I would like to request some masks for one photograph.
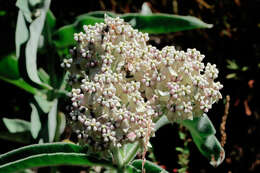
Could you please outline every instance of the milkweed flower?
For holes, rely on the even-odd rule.
[[[187,119],[191,119],[195,116],[201,115],[211,109],[212,105],[221,98],[220,90],[223,86],[218,82],[214,82],[218,75],[218,71],[215,65],[207,64],[206,68],[202,62],[205,56],[195,49],[189,49],[185,52],[176,50],[173,46],[168,46],[160,50],[152,46],[147,44],[149,37],[147,33],[141,33],[119,18],[112,18],[105,15],[105,22],[93,25],[83,26],[84,32],[74,34],[74,38],[78,45],[71,50],[72,59],[64,59],[64,62],[60,65],[70,72],[70,82],[72,89],[70,96],[72,103],[72,109],[70,116],[79,139],[84,143],[89,143],[97,149],[108,149],[112,147],[120,147],[126,143],[138,141],[144,141],[145,137],[154,135],[154,119],[165,114],[171,122]]]

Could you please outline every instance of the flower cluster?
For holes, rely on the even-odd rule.
[[[84,142],[89,143],[96,148],[105,149],[113,147],[119,147],[126,143],[137,141],[143,141],[145,137],[154,135],[154,126],[153,119],[165,113],[170,121],[189,119],[208,111],[216,101],[221,98],[220,90],[223,86],[218,82],[213,81],[219,75],[215,65],[207,64],[205,68],[202,62],[204,56],[194,49],[188,49],[187,52],[175,50],[173,46],[164,48],[159,50],[152,46],[146,44],[149,39],[148,34],[139,32],[121,19],[105,16],[105,23],[84,26],[84,31],[74,35],[74,38],[77,42],[77,46],[71,50],[72,59],[65,59],[61,65],[70,72],[70,82],[72,89],[70,96],[72,103],[71,119],[75,123],[74,127],[79,139]]]

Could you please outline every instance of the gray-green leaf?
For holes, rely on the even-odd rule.
[[[10,133],[16,133],[30,131],[31,126],[30,123],[30,122],[24,120],[18,119],[13,119],[3,118],[3,121],[5,125]]]
[[[44,3],[43,8],[38,10],[40,10],[40,16],[34,20],[31,24],[29,28],[30,33],[30,37],[26,45],[25,53],[26,59],[26,65],[27,73],[30,79],[34,82],[46,88],[50,88],[49,87],[43,84],[40,79],[38,75],[37,66],[37,52],[39,40],[42,32],[45,21],[47,11],[48,11],[50,4],[50,0],[45,0]]]
[[[213,125],[210,120],[205,113],[203,116],[194,118],[193,120],[185,120],[181,122],[180,123],[185,126],[189,130],[194,141],[196,145],[200,151],[205,157],[209,159],[211,164],[216,167],[222,163],[225,157],[225,152],[224,150],[215,136],[216,131]]]
[[[39,106],[44,113],[48,113],[51,109],[53,105],[53,102],[51,102],[47,100],[47,96],[45,95],[35,95],[34,97]]]
[[[40,119],[39,114],[36,107],[32,104],[30,104],[32,108],[31,117],[31,133],[34,139],[36,139],[41,129],[41,123]]]
[[[24,16],[21,10],[19,10],[17,22],[16,27],[15,37],[16,51],[16,57],[19,58],[20,54],[20,46],[28,40],[29,36],[29,32],[27,27],[26,24],[24,17]]]
[[[84,148],[74,144],[64,143],[54,143],[50,144],[39,144],[27,146],[14,150],[4,154],[0,155],[0,172],[8,173],[15,172],[30,168],[39,167],[53,166],[64,165],[87,166],[93,166],[97,165],[109,167],[114,167],[108,162],[103,160],[99,160],[86,154],[86,148]]]
[[[53,142],[53,139],[54,141],[57,125],[57,109],[58,101],[56,98],[53,103],[53,105],[48,115],[48,128],[49,138],[49,142]]]

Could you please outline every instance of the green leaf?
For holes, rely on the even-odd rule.
[[[203,28],[210,28],[213,26],[212,25],[204,23],[204,22],[195,17],[189,16],[172,15],[168,14],[149,14],[145,15],[134,13],[128,13],[130,14],[125,14],[121,16],[120,17],[124,19],[126,22],[135,21],[135,25],[133,27],[137,29],[142,32],[146,32],[152,34],[158,34],[175,32],[194,29]]]
[[[16,5],[20,10],[18,11],[21,11],[28,22],[32,22],[31,13],[29,6],[28,0],[17,0]]]
[[[17,86],[26,91],[33,94],[37,94],[40,92],[35,88],[33,87],[22,79],[20,76],[18,66],[18,61],[13,54],[9,54],[9,55],[1,59],[0,60],[0,79]]]
[[[171,124],[170,123],[166,116],[164,114],[160,119],[156,121],[155,128],[156,131],[163,126],[167,124]]]
[[[216,167],[222,163],[225,157],[225,152],[224,150],[215,136],[216,131],[213,125],[210,120],[205,113],[203,116],[194,118],[193,120],[185,120],[181,122],[180,123],[185,126],[189,130],[194,141],[196,145],[200,151],[205,157],[209,159],[211,164]]]
[[[36,5],[41,3],[43,1],[41,0],[29,0],[30,5],[32,6],[36,6]]]
[[[54,33],[54,39],[53,39],[55,44],[57,48],[64,48],[75,44],[76,43],[73,38],[73,35],[76,31],[73,24],[72,25],[68,25],[61,27],[58,31]]]
[[[183,153],[184,151],[184,149],[180,147],[176,147],[175,150],[180,152]]]
[[[19,75],[18,62],[16,58],[13,54],[10,54],[5,57],[0,59],[0,76],[11,79],[18,79],[20,76]]]
[[[124,155],[123,160],[124,165],[125,165],[131,162],[135,157],[140,149],[140,145],[139,142],[137,142],[133,143],[125,144],[122,148],[124,152],[123,157]]]
[[[80,15],[82,16],[78,16],[74,24],[68,25],[61,27],[58,31],[54,33],[54,39],[53,39],[56,46],[56,47],[61,48],[63,48],[74,45],[76,43],[73,36],[74,34],[83,30],[83,25],[94,25],[95,23],[99,23],[104,22],[104,20],[100,18],[95,17],[88,15]]]
[[[104,14],[106,14],[111,17],[115,17],[114,18],[118,16],[119,15],[113,12],[107,11],[93,11],[95,12],[91,12],[81,15],[82,16],[87,15],[98,18],[102,18],[100,19],[104,18]]]
[[[22,79],[23,78],[15,79],[10,79],[0,76],[0,79],[12,84],[15,85],[20,88],[32,94],[39,94],[39,90],[37,90],[37,89],[33,87]]]
[[[146,32],[152,34],[157,34],[175,32],[194,29],[205,28],[212,28],[213,25],[209,24],[206,23],[195,17],[191,16],[185,16],[175,15],[160,13],[149,13],[145,14],[133,13],[129,13],[121,15],[112,13],[109,13],[110,15],[114,17],[118,16],[128,22],[132,23],[134,21],[135,25],[133,27],[143,32]],[[105,13],[107,14],[108,12],[102,11],[96,11],[98,12],[93,12],[82,15],[83,16],[90,15],[94,17],[103,18]]]
[[[239,70],[240,67],[238,65],[235,60],[229,60],[228,58],[227,63],[228,63],[227,68],[233,70]]]
[[[155,164],[151,162],[146,160],[144,165],[144,169],[145,169],[147,173],[167,173],[167,171]],[[137,160],[135,160],[130,164],[134,167],[139,170],[142,170],[142,164],[143,160],[139,159]]]
[[[93,25],[96,23],[104,22],[104,14],[114,17],[118,16],[133,25],[134,29],[139,29],[140,31],[145,32],[152,34],[157,34],[174,32],[202,28],[210,28],[213,26],[205,23],[199,19],[195,17],[189,16],[184,16],[165,14],[144,14],[132,13],[121,15],[110,12],[102,11],[95,11],[97,12],[92,12],[81,15],[77,18],[74,24],[64,26],[59,29],[54,35],[55,45],[59,48],[63,48],[74,45],[76,43],[73,38],[73,34],[79,32],[83,30],[83,25]]]
[[[16,133],[30,131],[31,126],[30,123],[30,122],[24,120],[18,119],[13,119],[3,118],[3,121],[5,125],[10,133]]]
[[[51,102],[47,100],[47,96],[45,95],[35,95],[34,98],[43,112],[46,113],[48,113],[51,109],[53,105],[53,102]]]
[[[43,81],[45,83],[50,84],[50,77],[47,73],[43,68],[39,68],[38,73],[38,75],[42,82]]]
[[[3,16],[7,15],[6,14],[6,11],[4,10],[0,10],[0,17]]]
[[[48,45],[50,47],[52,47],[52,34],[53,34],[56,23],[56,19],[52,12],[49,9],[46,16],[45,26],[44,24],[44,26],[43,33],[47,47],[48,49]]]
[[[58,101],[56,98],[53,103],[53,105],[48,115],[48,128],[49,138],[49,142],[53,142],[53,139],[54,141],[57,125],[57,111]]]
[[[235,73],[231,73],[226,75],[226,79],[237,79],[237,74]]]
[[[40,119],[39,114],[36,107],[32,104],[30,104],[32,108],[31,117],[31,133],[34,139],[36,139],[41,129],[41,123]]]
[[[131,165],[127,165],[126,168],[126,172],[129,173],[142,173],[142,171],[138,169]],[[106,173],[106,172],[105,171],[105,173]],[[110,172],[109,171],[109,173],[110,173]]]
[[[73,144],[65,143],[53,143],[51,144],[40,144],[32,145],[20,148],[9,152],[0,156],[0,172],[4,172],[6,173],[24,170],[24,169],[36,167],[53,166],[64,165],[87,166],[101,165],[102,166],[108,166],[112,167],[107,161],[99,160],[89,156],[86,154],[86,149],[77,145]]]
[[[58,134],[61,135],[64,131],[66,127],[66,116],[61,112],[59,112],[58,115],[58,128],[59,126],[58,130]]]
[[[123,157],[124,157],[121,149],[123,148],[121,147],[122,148],[114,147],[112,150],[113,160],[118,167],[121,168],[124,166]]]
[[[15,160],[18,160],[31,156],[45,153],[46,154],[56,153],[60,152],[65,153],[84,153],[87,151],[86,148],[80,146],[75,144],[69,143],[58,142],[56,143],[51,143],[39,144],[35,144],[27,146],[17,149],[11,151],[7,153],[0,155],[0,165],[2,165]]]
[[[123,19],[127,22],[132,23],[134,23],[133,27],[138,30],[142,32],[146,32],[152,34],[157,34],[175,32],[194,29],[205,28],[212,28],[213,26],[212,24],[208,24],[195,17],[191,16],[187,16],[175,15],[160,13],[150,13],[146,11],[146,14],[132,13],[125,14],[121,15],[104,11],[96,11],[98,12],[93,12],[85,14],[85,15],[89,15],[94,17],[103,18],[105,13],[111,14],[110,16],[114,17],[118,16]]]
[[[27,41],[29,37],[29,32],[27,27],[26,24],[24,16],[21,10],[19,10],[17,22],[16,27],[15,37],[16,51],[16,57],[19,58],[20,54],[20,49],[21,45]]]
[[[25,51],[26,63],[26,68],[28,76],[32,81],[40,85],[45,88],[49,88],[50,87],[42,83],[38,75],[37,66],[37,52],[39,40],[44,26],[46,15],[50,5],[50,0],[45,0],[44,3],[43,8],[39,9],[41,14],[40,15],[40,16],[35,19],[31,24],[29,28],[30,33],[30,37],[26,45]]]

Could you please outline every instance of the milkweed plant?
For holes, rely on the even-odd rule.
[[[161,51],[152,46],[147,44],[149,37],[147,33],[142,33],[132,28],[131,25],[118,18],[112,18],[105,15],[105,23],[84,26],[84,32],[74,33],[74,38],[78,45],[71,50],[72,58],[64,60],[61,66],[67,69],[70,74],[69,79],[72,90],[70,94],[72,102],[70,116],[71,121],[81,143],[91,143],[94,150],[95,149],[103,150],[122,147],[124,144],[139,141],[144,144],[147,135],[149,138],[154,135],[155,129],[155,125],[154,120],[165,114],[171,123],[181,120],[192,119],[207,113],[214,103],[223,97],[219,91],[223,86],[218,82],[214,82],[218,75],[218,71],[215,65],[209,63],[205,66],[203,62],[204,56],[200,52],[195,49],[189,49],[185,52],[176,50],[174,46],[166,46]]]
[[[57,110],[58,100],[69,97],[70,103],[66,106],[70,109],[65,115],[67,120],[66,125],[77,136],[77,140],[58,142],[57,130],[48,134],[49,140],[42,143],[26,146],[9,152],[0,156],[0,172],[11,172],[36,167],[64,165],[87,166],[94,166],[98,165],[104,167],[109,171],[126,172],[168,172],[145,158],[145,153],[150,145],[149,140],[162,125],[177,123],[183,125],[189,130],[196,145],[200,151],[210,162],[213,166],[217,166],[224,160],[224,151],[215,136],[215,129],[206,114],[218,100],[222,98],[220,91],[224,86],[216,80],[219,72],[215,65],[203,62],[205,56],[195,49],[179,50],[173,46],[166,46],[160,50],[149,44],[149,36],[146,31],[152,34],[178,31],[178,26],[174,22],[179,20],[193,23],[188,27],[182,26],[183,30],[207,27],[209,26],[198,19],[190,17],[159,14],[134,14],[118,15],[108,12],[94,12],[86,15],[78,18],[84,24],[82,28],[78,21],[72,25],[60,29],[54,33],[59,36],[67,32],[70,26],[75,34],[69,32],[67,41],[54,40],[54,44],[48,44],[59,50],[63,47],[74,45],[69,51],[69,55],[60,62],[60,66],[67,72],[64,78],[64,83],[61,88],[39,83],[33,76],[28,74],[30,80],[40,84],[38,88],[33,87],[26,83],[13,83],[18,86],[27,90],[36,95],[35,98],[42,110],[49,115],[48,126],[49,128],[54,120],[60,122],[56,118],[52,119],[50,115],[60,116]],[[164,21],[164,18],[173,20],[173,30],[163,31],[158,28],[153,31],[151,22]],[[43,101],[33,91],[48,91],[53,96],[46,102],[51,103],[57,107],[42,106]],[[36,131],[32,121],[30,125],[34,139],[40,139],[41,127]],[[133,25],[133,20],[146,23],[148,17],[151,21],[148,29],[140,25]],[[46,21],[45,26],[51,21],[51,12],[45,12]],[[37,112],[37,108],[33,105],[32,118]],[[6,127],[10,127],[9,123],[10,119],[5,119]],[[0,76],[5,81],[12,83],[12,80]],[[143,155],[142,159],[135,159],[138,154]],[[64,35],[58,39],[64,39]],[[22,20],[26,20],[25,15]],[[29,58],[25,55],[26,60]],[[31,35],[25,42],[29,40]]]

